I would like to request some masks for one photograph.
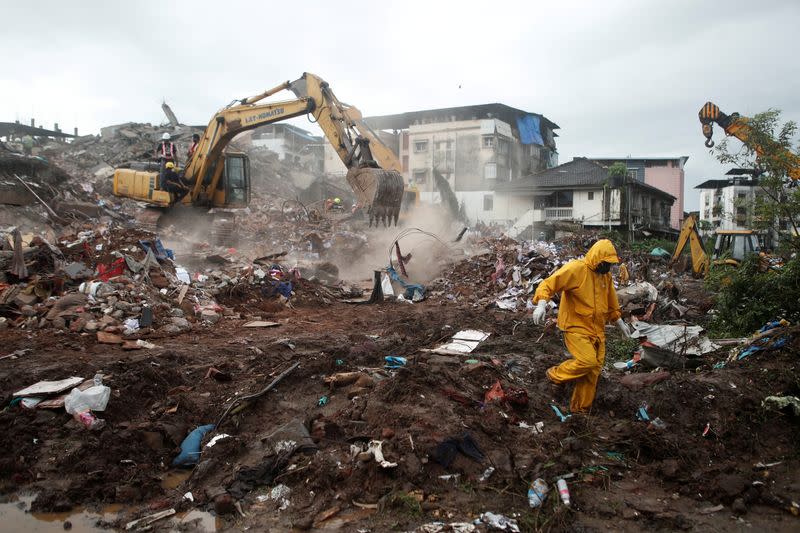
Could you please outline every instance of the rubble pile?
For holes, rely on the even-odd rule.
[[[39,212],[48,225],[33,231],[16,226],[0,232],[0,402],[0,445],[14,452],[0,460],[0,494],[35,493],[34,511],[67,511],[77,506],[121,505],[106,527],[190,530],[193,513],[214,514],[221,529],[284,530],[524,531],[589,529],[614,524],[622,529],[720,530],[749,523],[759,528],[796,529],[800,492],[796,486],[800,371],[794,361],[800,338],[796,325],[776,319],[747,339],[711,339],[703,328],[714,299],[698,281],[670,272],[665,262],[621,249],[625,268],[613,271],[620,302],[633,332],[630,339],[610,327],[597,397],[590,415],[568,412],[569,391],[555,389],[544,377],[547,369],[564,361],[564,346],[553,325],[532,326],[525,312],[538,284],[567,261],[581,256],[598,235],[582,234],[553,241],[519,242],[506,237],[473,235],[457,246],[436,239],[435,253],[393,240],[384,274],[365,271],[356,282],[342,282],[338,266],[358,265],[387,247],[350,217],[314,217],[312,209],[289,196],[294,186],[267,183],[249,208],[236,216],[240,234],[223,245],[212,241],[208,230],[177,220],[152,233],[129,223],[135,206],[104,195],[107,167],[149,150],[156,127],[128,124],[102,138],[85,138],[50,151],[51,160],[17,157],[3,169],[28,165],[27,179],[52,194],[24,207]],[[418,284],[403,270],[438,264],[445,256],[452,262],[429,284]],[[254,166],[282,177],[284,163],[258,154]],[[95,209],[78,218],[74,204],[81,198]],[[390,298],[370,299],[373,279]]]

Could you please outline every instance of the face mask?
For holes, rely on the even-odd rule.
[[[607,262],[603,261],[596,267],[595,272],[599,274],[605,274],[609,273],[611,268],[611,264]]]

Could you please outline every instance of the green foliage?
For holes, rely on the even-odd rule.
[[[717,159],[724,164],[731,164],[741,168],[755,168],[761,173],[759,180],[758,195],[752,209],[752,219],[753,229],[770,231],[781,234],[782,246],[800,252],[800,187],[790,187],[789,172],[795,169],[797,152],[793,149],[792,140],[798,131],[797,124],[792,121],[781,123],[779,110],[772,109],[747,119],[748,133],[748,142],[736,151],[732,150],[729,137],[719,143],[715,150]],[[756,147],[760,147],[761,154],[756,154]]]
[[[621,336],[608,337],[606,344],[606,355],[605,364],[610,365],[618,361],[627,361],[631,359],[634,351],[639,345],[638,339],[626,338],[620,335]]]
[[[733,337],[750,335],[768,321],[783,318],[796,323],[800,317],[800,258],[791,259],[780,269],[760,272],[760,256],[752,255],[736,267],[713,265],[706,279],[707,288],[716,294],[716,313],[713,317],[709,329],[715,337]]]
[[[647,240],[638,241],[630,243],[630,248],[632,252],[650,253],[655,248],[662,248],[671,253],[672,254],[678,242],[666,239],[645,239]]]
[[[619,246],[619,244],[625,240],[621,233],[614,229],[603,229],[598,232],[598,239],[608,239],[612,241],[615,245]]]
[[[608,177],[614,177],[625,178],[628,174],[628,170],[626,164],[623,162],[614,162],[608,169]]]
[[[402,513],[414,517],[418,517],[422,515],[422,508],[420,503],[413,495],[403,492],[397,492],[390,495],[389,494],[388,501],[389,506],[396,509]]]

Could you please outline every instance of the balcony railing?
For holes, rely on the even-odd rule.
[[[573,218],[573,208],[545,208],[545,220],[568,220]]]

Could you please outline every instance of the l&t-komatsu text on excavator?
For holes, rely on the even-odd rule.
[[[404,191],[404,183],[398,158],[363,120],[358,109],[339,101],[325,81],[310,73],[305,73],[298,80],[285,82],[258,95],[234,101],[214,115],[203,133],[197,148],[183,170],[183,179],[190,189],[179,202],[185,205],[205,207],[239,208],[248,206],[250,196],[249,160],[245,154],[226,150],[227,145],[237,134],[268,124],[310,114],[318,124],[348,170],[346,178],[361,206],[367,209],[371,225],[397,223]],[[175,195],[159,188],[159,173],[144,169],[120,168],[114,173],[114,195],[140,200],[153,207],[169,207],[178,202]],[[264,99],[284,90],[292,91],[297,99],[260,104]]]

